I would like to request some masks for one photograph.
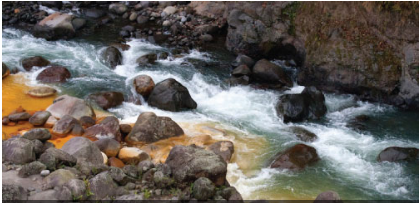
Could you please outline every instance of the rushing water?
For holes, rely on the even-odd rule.
[[[209,123],[234,134],[244,145],[236,146],[235,162],[228,165],[228,181],[239,190],[245,199],[312,199],[318,194],[327,190],[337,191],[343,199],[419,199],[419,167],[415,165],[392,163],[379,163],[375,160],[379,152],[388,146],[419,147],[419,117],[417,113],[403,112],[388,106],[358,101],[351,95],[326,95],[328,112],[325,118],[319,121],[294,124],[284,124],[275,114],[274,106],[278,96],[284,94],[275,91],[255,89],[247,86],[228,87],[224,81],[228,76],[228,69],[220,67],[219,62],[228,63],[233,59],[219,50],[204,52],[194,50],[180,58],[170,57],[166,60],[159,60],[153,67],[139,67],[135,62],[136,58],[146,53],[167,51],[171,49],[134,39],[127,43],[132,47],[123,53],[123,64],[112,70],[107,67],[100,58],[101,53],[107,45],[99,40],[80,40],[48,42],[42,39],[37,39],[24,32],[13,29],[3,29],[2,51],[3,61],[10,67],[15,67],[22,71],[20,60],[28,56],[41,55],[54,63],[67,67],[73,76],[68,82],[55,86],[63,94],[68,94],[82,98],[93,92],[109,90],[125,92],[127,101],[135,96],[132,81],[136,75],[145,74],[151,76],[156,83],[170,77],[174,78],[188,88],[192,97],[198,104],[197,110],[173,113],[150,107],[145,103],[141,106],[125,101],[121,106],[108,110],[120,118],[122,122],[133,123],[141,112],[152,111],[161,116],[168,116],[178,122],[192,124]],[[296,144],[298,140],[285,129],[291,126],[302,126],[318,135],[319,139],[312,143],[306,143],[315,147],[321,159],[319,163],[301,172],[294,172],[267,168],[267,164],[276,153]],[[345,126],[351,118],[361,114],[373,117],[367,124],[367,130],[360,132]],[[24,75],[28,78],[29,85],[40,85],[35,81],[36,75],[43,69],[38,69]],[[300,93],[304,88],[297,85],[286,93]],[[196,65],[196,61],[207,64],[207,66]],[[264,140],[259,143],[257,138]]]

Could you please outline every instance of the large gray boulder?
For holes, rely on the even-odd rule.
[[[85,132],[84,131],[79,121],[71,116],[69,115],[65,115],[58,121],[54,124],[53,129],[52,129],[54,133],[62,135],[65,135],[70,133],[76,135],[81,135]]]
[[[114,181],[109,173],[110,172],[105,171],[105,172],[100,173],[91,179],[89,181],[89,185],[90,191],[93,195],[88,199],[95,200],[100,200],[107,197],[115,197],[118,186]]]
[[[44,83],[63,83],[67,81],[71,76],[71,75],[70,71],[66,68],[62,66],[59,66],[55,65],[45,69],[37,75],[36,80],[37,80]]]
[[[197,104],[192,98],[189,93],[188,89],[181,84],[173,78],[169,78],[156,84],[148,99],[148,104],[163,110],[172,111],[176,112],[188,109],[197,109]]]
[[[25,178],[32,175],[40,174],[41,171],[46,169],[47,167],[42,163],[38,161],[36,161],[23,165],[21,169],[19,170],[18,175],[20,177]]]
[[[107,92],[101,92],[93,93],[88,96],[88,99],[96,103],[97,105],[105,110],[121,105],[124,100],[124,95],[120,92],[111,91]]]
[[[30,140],[22,138],[12,138],[2,142],[2,147],[3,159],[4,161],[8,161],[15,164],[23,164],[35,161],[36,153],[35,155],[34,147],[33,143]]]
[[[84,100],[66,95],[61,95],[63,96],[58,97],[54,100],[53,104],[48,107],[47,109],[51,114],[53,116],[57,118],[61,118],[65,115],[69,115],[73,117],[78,120],[82,117],[85,116],[95,117],[95,115],[93,110]]]
[[[27,71],[31,71],[33,67],[42,67],[47,66],[51,63],[49,61],[44,58],[40,56],[36,56],[32,57],[26,58],[22,60],[22,67]]]
[[[44,182],[43,189],[49,189],[62,186],[68,182],[73,179],[76,179],[77,177],[74,173],[69,170],[62,169],[58,169],[50,174],[43,180]]]
[[[50,148],[49,148],[42,154],[38,160],[39,161],[45,165],[50,170],[55,170],[61,166],[71,166],[69,167],[76,165],[77,161],[77,159],[73,156],[62,150],[52,147]]]
[[[20,186],[15,185],[3,184],[2,185],[2,199],[3,201],[18,200],[28,200],[28,194],[27,190]]]
[[[162,139],[166,139],[172,137],[183,135],[184,133],[181,127],[169,117],[160,117],[151,112],[144,112],[138,117],[136,122],[133,128],[126,138],[126,141],[131,142],[141,142],[150,143],[155,142]]]
[[[204,200],[208,200],[212,198],[215,194],[215,187],[213,183],[209,179],[204,177],[200,177],[194,182],[192,190],[193,195],[196,199],[201,201]]]
[[[386,162],[404,162],[402,161],[409,162],[419,162],[419,149],[415,148],[394,147],[393,147],[389,147],[380,152],[380,153],[376,159],[380,162],[388,161]]]
[[[68,141],[63,145],[62,150],[75,157],[78,161],[80,160],[84,160],[95,164],[99,164],[103,163],[103,157],[101,152],[99,149],[93,142],[86,138],[82,137],[77,137],[73,138]]]
[[[265,59],[264,59],[257,61],[253,68],[252,78],[256,81],[260,83],[274,84],[275,85],[277,84],[288,87],[292,87],[293,83],[291,77],[286,74],[283,68]]]
[[[218,155],[211,151],[206,150],[193,145],[189,146],[176,145],[170,152],[169,156],[166,160],[166,164],[170,166],[174,179],[180,183],[191,183],[201,177],[205,177],[211,180],[216,186],[220,186],[225,184],[226,179],[227,167],[227,163]]]
[[[155,84],[153,80],[150,76],[144,75],[139,75],[134,78],[133,83],[135,89],[137,93],[145,97],[149,96],[155,86]]]
[[[74,37],[75,35],[75,30],[72,24],[72,22],[73,16],[68,14],[57,12],[52,14],[45,18],[33,27],[33,35],[36,37],[40,38],[44,38],[48,40],[69,39]]]
[[[278,153],[275,158],[274,162],[270,165],[271,168],[275,168],[286,169],[296,171],[302,170],[309,165],[316,163],[320,158],[318,156],[316,149],[310,146],[308,146],[304,144],[298,144],[282,152]]]
[[[48,119],[51,115],[51,113],[47,111],[39,111],[37,112],[29,118],[29,121],[32,125],[37,126],[41,126],[45,124]]]
[[[25,133],[22,137],[23,138],[31,140],[39,140],[44,142],[45,141],[49,140],[51,138],[51,134],[48,129],[44,128],[37,128],[30,130]]]
[[[119,120],[115,117],[113,116],[108,116],[98,124],[97,124],[86,129],[85,132],[84,136],[93,137],[95,137],[99,139],[106,138],[112,138],[119,141],[122,141],[122,136],[120,130],[119,124]]]
[[[103,58],[108,65],[114,70],[117,65],[121,65],[122,63],[122,55],[120,51],[116,48],[112,46],[109,47],[104,50],[103,54]]]

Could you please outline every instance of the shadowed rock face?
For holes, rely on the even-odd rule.
[[[393,147],[389,147],[380,152],[380,153],[376,159],[380,162],[386,161],[391,162],[400,162],[404,161],[411,162],[419,162],[419,149],[415,148],[411,148]]]
[[[126,142],[141,142],[150,143],[155,142],[162,139],[166,139],[172,137],[183,135],[184,133],[182,129],[178,124],[168,117],[157,117],[154,113],[150,112],[145,112],[140,115],[137,120],[133,128],[126,138]]]
[[[101,92],[90,94],[88,98],[93,101],[99,106],[105,110],[109,109],[110,108],[115,107],[119,105],[121,105],[124,100],[124,97],[122,93],[120,92],[116,92],[112,91],[110,92]]]
[[[319,159],[315,148],[302,144],[298,144],[283,152],[279,153],[270,167],[273,168],[287,169],[296,171],[304,169],[305,167],[318,161]]]
[[[75,30],[72,24],[73,15],[65,14],[58,12],[57,12],[45,18],[36,25],[34,27],[33,34],[35,37],[44,38],[48,40],[69,39],[74,37],[75,35]]]

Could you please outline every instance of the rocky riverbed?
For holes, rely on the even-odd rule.
[[[416,13],[386,13],[368,4],[271,2],[267,3],[245,2],[2,2],[3,8],[3,57],[2,158],[3,198],[9,200],[205,200],[300,199],[334,200],[351,199],[418,199],[417,166],[419,158],[419,142],[417,134],[417,112],[404,110],[417,110],[416,34],[403,34],[404,44],[394,45],[399,38],[384,38],[378,29],[375,33],[383,42],[370,53],[359,55],[350,43],[355,43],[353,38],[343,38],[341,33],[356,29],[368,37],[374,34],[363,32],[364,21],[356,20],[342,29],[336,18],[335,10],[366,7],[367,11],[354,11],[369,15],[379,15],[369,20],[379,26],[392,16],[408,19],[414,26],[399,25],[400,29],[415,32]],[[307,29],[322,19],[303,17],[315,12],[329,15],[328,24],[312,42],[313,31]],[[377,42],[369,38],[358,46],[364,47]],[[332,34],[326,39],[323,32],[329,28]],[[355,52],[352,58],[346,54],[351,51]],[[395,4],[407,11],[404,4]],[[346,42],[336,45],[336,41]]]

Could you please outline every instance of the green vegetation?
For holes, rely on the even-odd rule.
[[[289,27],[288,32],[290,35],[295,36],[296,35],[295,20],[295,19],[297,15],[297,11],[300,4],[299,2],[292,2],[292,3],[288,5],[281,11],[283,16],[289,19],[290,23]]]
[[[143,190],[145,199],[149,199],[151,196],[151,191],[147,189],[145,189]]]
[[[91,196],[95,194],[92,192],[91,193],[90,186],[90,181],[89,183],[88,179],[83,179],[84,182],[86,186],[86,197],[90,197]]]

